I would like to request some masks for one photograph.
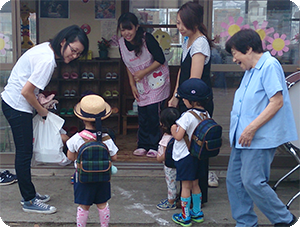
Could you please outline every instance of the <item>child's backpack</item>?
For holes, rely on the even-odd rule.
[[[200,122],[195,129],[192,136],[191,141],[189,141],[187,135],[185,136],[185,140],[192,156],[196,157],[199,159],[205,159],[219,155],[220,148],[222,144],[222,127],[211,118],[208,117],[208,113],[201,113],[202,120],[194,111],[188,111],[192,114],[197,118]]]
[[[166,147],[165,156],[165,165],[170,168],[176,168],[174,162],[173,157],[172,159],[173,147],[175,139],[173,138],[171,138],[171,139],[168,143]]]
[[[89,140],[82,145],[80,147],[78,151],[77,163],[76,180],[79,180],[79,182],[84,183],[107,182],[110,181],[111,173],[111,158],[109,152],[109,148],[108,150],[107,146],[102,142],[103,141],[109,139],[111,138],[108,136],[103,137],[101,141],[91,140]]]

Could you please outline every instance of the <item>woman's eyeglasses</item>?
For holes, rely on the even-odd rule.
[[[76,51],[69,43],[68,45],[73,55],[77,55],[75,56],[78,57],[83,53]]]

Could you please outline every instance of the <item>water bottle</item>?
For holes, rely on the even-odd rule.
[[[137,100],[134,100],[133,105],[133,112],[136,113],[138,112],[138,107]]]

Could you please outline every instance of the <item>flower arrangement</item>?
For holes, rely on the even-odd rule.
[[[99,51],[103,51],[108,50],[109,47],[111,46],[110,41],[111,40],[108,40],[102,37],[102,40],[100,41],[98,41],[98,49]]]

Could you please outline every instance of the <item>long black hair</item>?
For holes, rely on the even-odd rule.
[[[210,48],[214,46],[212,41],[208,35],[208,32],[206,27],[203,23],[203,16],[204,12],[203,11],[203,7],[199,4],[191,1],[186,3],[181,6],[177,13],[180,17],[183,23],[186,28],[195,32],[197,28],[207,39],[210,46]]]
[[[131,30],[134,25],[135,27],[139,26],[138,19],[135,14],[128,12],[121,15],[118,20],[118,25],[117,32],[119,32],[122,26],[122,29],[126,29]],[[134,44],[134,47],[135,55],[138,56],[142,53],[142,49],[144,36],[144,31],[142,27],[138,27],[138,30],[136,31],[136,35],[133,40]]]
[[[64,39],[66,42],[63,48],[63,53],[69,44],[73,42],[78,40],[84,47],[84,49],[82,53],[81,54],[82,56],[86,56],[88,52],[89,48],[89,40],[85,32],[77,25],[71,25],[61,30],[54,38],[50,40],[51,47],[52,47],[56,55],[60,58],[62,58],[61,49],[61,43]]]
[[[160,122],[164,133],[171,134],[171,126],[176,123],[176,120],[180,117],[180,113],[178,109],[173,107],[169,107],[164,109],[163,109],[160,115]]]

